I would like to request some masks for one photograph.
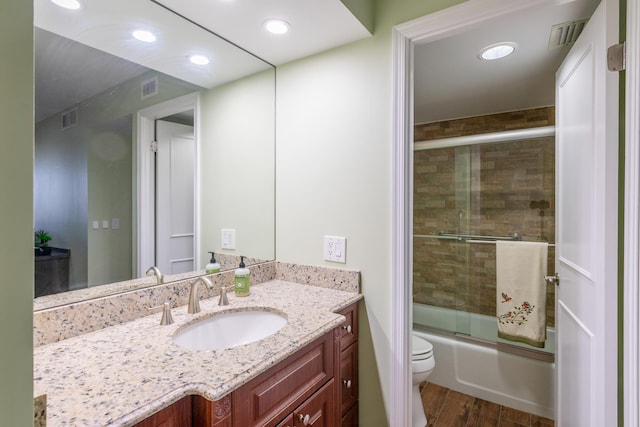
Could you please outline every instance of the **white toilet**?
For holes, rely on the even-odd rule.
[[[420,393],[419,386],[422,382],[426,381],[433,370],[435,366],[435,360],[433,356],[433,347],[431,343],[424,339],[412,333],[412,395],[413,400],[412,405],[412,417],[413,427],[425,427],[427,423]]]

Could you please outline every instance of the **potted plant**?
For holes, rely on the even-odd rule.
[[[48,246],[48,242],[52,240],[51,236],[50,236],[46,230],[40,229],[35,232],[35,255],[49,255],[51,252],[51,247]]]

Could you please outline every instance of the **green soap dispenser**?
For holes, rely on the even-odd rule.
[[[234,286],[235,295],[239,297],[249,296],[250,292],[250,271],[246,267],[244,263],[244,256],[240,256],[241,260],[239,266],[235,271],[235,275]]]
[[[211,258],[209,263],[205,266],[205,273],[207,274],[211,274],[219,272],[221,267],[219,263],[215,260],[215,256],[214,252],[207,252],[211,254]]]

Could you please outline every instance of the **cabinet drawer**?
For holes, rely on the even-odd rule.
[[[358,339],[358,303],[355,303],[350,306],[337,313],[344,315],[347,321],[342,325],[341,330],[341,342],[340,340],[341,349],[344,349],[350,345]]]
[[[294,421],[293,414],[291,414],[285,419],[276,426],[277,427],[293,427],[295,426]]]
[[[356,342],[341,351],[340,373],[341,371],[339,389],[340,387],[341,403],[341,414],[344,414],[358,399],[358,343]]]
[[[258,376],[233,393],[233,411],[234,425],[246,427],[253,426],[276,426],[288,414],[309,397],[322,385],[333,377],[334,362],[333,357],[333,330],[291,356]]]
[[[293,427],[313,426],[314,427],[333,427],[337,424],[334,419],[335,415],[334,404],[334,380],[332,379],[319,390],[307,401],[295,410],[293,416]]]

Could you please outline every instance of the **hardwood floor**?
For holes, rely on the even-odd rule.
[[[555,421],[503,406],[454,391],[438,385],[427,382],[421,386],[421,395],[429,427],[553,427]]]

